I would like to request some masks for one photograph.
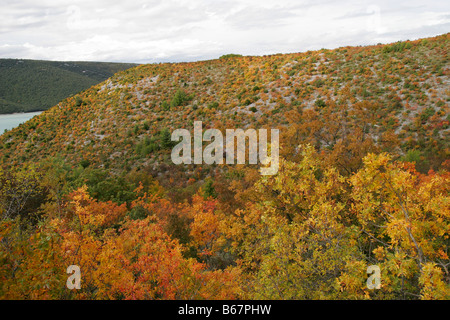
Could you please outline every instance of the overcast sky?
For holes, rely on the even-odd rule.
[[[57,60],[135,62],[140,63],[190,61],[212,59],[227,53],[237,53],[245,55],[256,55],[297,52],[325,48],[334,48],[350,45],[366,45],[416,39],[450,32],[450,0],[432,0],[383,1],[345,0],[338,1],[316,0],[190,0],[138,1],[84,0],[76,1],[54,0],[22,0],[16,1],[0,0],[0,58],[15,58]]]

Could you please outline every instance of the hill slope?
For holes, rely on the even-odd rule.
[[[303,53],[254,57],[236,57],[190,63],[142,65],[119,73],[102,83],[95,85],[78,96],[69,98],[25,124],[1,136],[0,141],[2,161],[19,164],[23,161],[61,154],[73,164],[87,158],[92,165],[119,169],[169,163],[170,147],[161,143],[161,135],[167,134],[164,130],[182,128],[193,129],[193,120],[203,120],[205,129],[208,125],[220,129],[254,127],[281,128],[281,141],[285,143],[284,154],[292,154],[290,146],[307,141],[338,157],[345,151],[340,149],[355,135],[372,144],[400,156],[417,149],[426,170],[433,166],[436,170],[448,156],[449,104],[449,63],[448,59],[449,39],[447,34],[434,38],[382,46],[352,47]]]
[[[0,59],[0,113],[27,112],[47,109],[63,99],[90,87],[110,77],[115,73],[137,65],[135,64],[95,62],[66,62],[33,60],[11,59]]]

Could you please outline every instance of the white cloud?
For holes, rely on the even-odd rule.
[[[426,37],[448,32],[450,24],[450,10],[446,1],[431,0],[425,3],[417,0],[403,1],[367,1],[345,0],[341,1],[285,0],[213,0],[143,0],[130,2],[81,0],[77,1],[43,0],[38,4],[30,0],[2,1],[0,15],[0,57],[59,60],[126,61],[135,62],[176,61],[188,61],[213,58],[229,52],[253,55],[287,52],[296,52],[349,45],[362,45]]]

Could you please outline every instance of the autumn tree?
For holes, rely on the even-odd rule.
[[[335,279],[343,271],[347,259],[352,256],[360,257],[356,245],[356,230],[349,225],[346,209],[345,180],[334,168],[323,166],[311,146],[307,146],[302,149],[302,161],[298,163],[281,160],[279,173],[275,176],[261,179],[254,188],[260,195],[261,202],[250,204],[248,209],[238,210],[236,220],[230,225],[230,232],[233,236],[235,249],[240,257],[239,264],[246,272],[250,286],[247,293],[249,298],[282,299],[320,299],[336,297]]]
[[[359,224],[361,232],[362,248],[368,258],[373,264],[379,264],[383,275],[381,295],[386,294],[385,298],[412,298],[416,297],[433,298],[448,296],[449,288],[449,276],[448,269],[450,262],[448,257],[450,212],[449,203],[449,186],[448,173],[442,174],[431,173],[427,176],[418,175],[414,168],[405,164],[393,162],[387,154],[374,155],[370,154],[364,158],[364,167],[350,179],[352,186],[352,211]],[[433,285],[431,279],[437,279]]]

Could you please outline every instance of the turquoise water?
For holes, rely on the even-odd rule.
[[[25,122],[30,119],[36,115],[38,115],[43,112],[41,111],[37,111],[39,112],[20,113],[8,114],[0,114],[0,135],[4,133],[5,129],[10,130],[15,127],[16,127],[20,124]]]

